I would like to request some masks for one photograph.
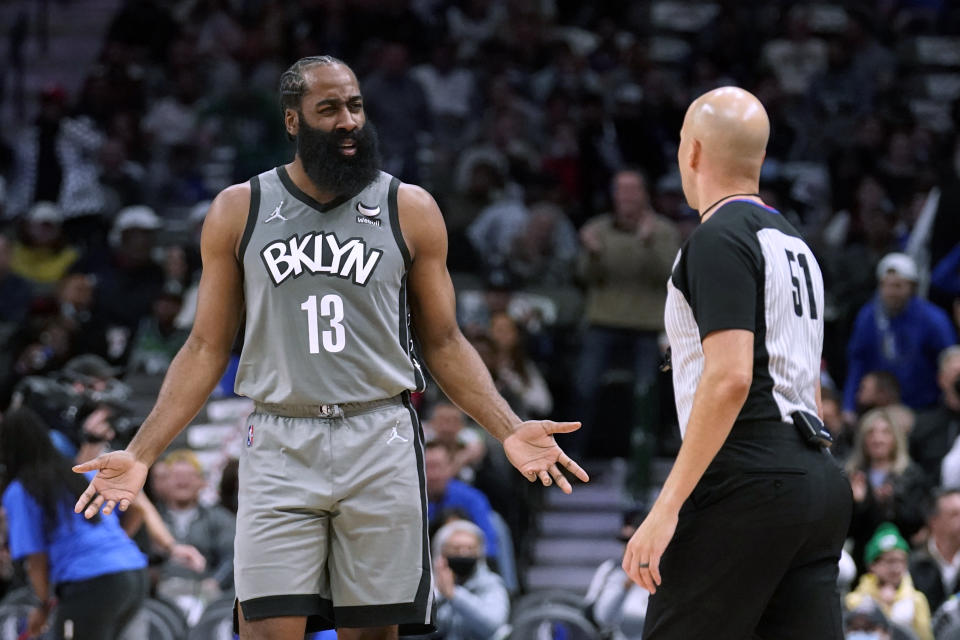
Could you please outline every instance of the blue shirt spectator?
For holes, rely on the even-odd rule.
[[[94,516],[90,521],[73,511],[73,506],[94,475],[81,476],[72,471],[70,462],[54,448],[46,423],[34,412],[24,406],[8,411],[0,423],[0,458],[9,481],[1,500],[7,516],[10,556],[15,559],[25,559],[26,573],[37,604],[29,610],[23,637],[40,637],[48,626],[56,637],[117,639],[140,607],[148,592],[147,560],[121,527],[115,514]],[[134,503],[129,506],[137,513],[141,508]]]
[[[498,537],[491,518],[492,509],[486,496],[479,490],[453,478],[454,473],[451,454],[444,446],[437,443],[428,443],[425,454],[428,498],[428,519],[432,524],[444,511],[453,510],[461,511],[482,530],[486,538],[486,557],[497,557],[498,545]]]
[[[904,403],[915,409],[929,407],[937,402],[939,391],[936,378],[938,354],[945,348],[956,343],[956,336],[948,315],[938,307],[915,296],[917,270],[913,260],[904,254],[892,253],[882,259],[877,269],[879,284],[877,296],[863,307],[858,313],[848,347],[849,367],[844,393],[844,410],[851,411],[856,410],[856,393],[862,377],[869,371],[878,370],[891,371],[900,383]]]
[[[101,522],[94,523],[73,512],[72,504],[64,501],[61,516],[48,534],[43,512],[39,503],[28,493],[19,480],[14,480],[4,491],[2,500],[9,524],[9,543],[11,555],[15,560],[37,553],[48,554],[51,580],[54,584],[84,580],[107,574],[147,567],[146,557],[122,529],[115,513],[100,516]],[[95,473],[91,472],[85,475],[91,481]]]

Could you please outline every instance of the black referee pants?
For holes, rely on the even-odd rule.
[[[786,423],[738,423],[681,510],[677,530],[659,565],[663,582],[650,600],[643,634],[644,640],[830,640],[843,638],[841,603],[837,588],[838,562],[851,517],[852,497],[848,481],[833,459],[804,444],[794,425]]]

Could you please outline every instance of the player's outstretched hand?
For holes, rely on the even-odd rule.
[[[508,459],[530,482],[536,482],[538,478],[545,486],[549,486],[555,481],[562,491],[568,494],[572,492],[571,485],[558,466],[564,467],[583,482],[589,482],[589,476],[580,466],[562,451],[555,441],[553,434],[573,432],[581,427],[579,422],[528,421],[522,423],[502,442]]]
[[[91,471],[97,471],[96,475],[78,500],[74,509],[76,513],[83,513],[87,519],[92,518],[102,507],[104,514],[110,514],[117,505],[122,512],[127,510],[141,490],[147,477],[148,467],[129,452],[122,450],[104,454],[84,463],[74,466],[73,471],[80,473]]]

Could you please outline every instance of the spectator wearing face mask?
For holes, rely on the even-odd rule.
[[[483,531],[473,523],[463,520],[456,520],[441,527],[434,536],[432,548],[436,558],[434,565],[434,577],[439,595],[437,614],[437,625],[439,636],[448,640],[490,640],[507,623],[510,612],[509,595],[502,579],[486,566],[485,539]]]
[[[908,570],[909,546],[894,524],[884,522],[876,531],[866,546],[864,559],[870,571],[862,577],[855,590],[846,596],[845,602],[848,609],[855,610],[867,600],[872,600],[891,621],[913,631],[920,640],[933,640],[930,609],[926,597],[914,586]]]
[[[845,618],[844,631],[844,640],[893,640],[890,624],[886,617],[876,604],[867,600],[864,604],[849,612]]]

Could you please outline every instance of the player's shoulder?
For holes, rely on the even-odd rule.
[[[253,190],[249,181],[229,186],[219,192],[212,202],[204,220],[202,242],[208,246],[222,246],[225,251],[228,247],[235,251],[239,246],[249,217]]]
[[[413,184],[400,182],[397,192],[397,206],[400,225],[404,232],[418,236],[426,233],[425,241],[430,242],[437,241],[433,236],[438,233],[445,233],[445,226],[440,208],[433,196],[423,187]]]
[[[424,215],[434,214],[440,215],[439,207],[434,197],[424,188],[416,184],[400,182],[398,187],[397,194],[398,206],[401,211],[407,210]]]
[[[206,225],[225,226],[229,227],[236,226],[242,227],[245,223],[251,204],[253,190],[249,181],[231,185],[219,192],[212,202],[205,220]]]
[[[212,206],[217,205],[222,208],[235,209],[237,208],[248,209],[252,196],[252,189],[250,181],[231,185],[223,189],[215,198]]]

